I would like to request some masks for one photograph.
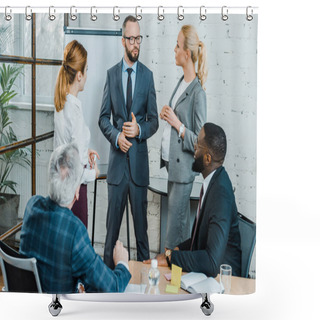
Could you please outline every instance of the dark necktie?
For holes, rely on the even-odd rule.
[[[128,118],[130,115],[131,108],[132,102],[132,85],[131,74],[133,70],[132,68],[127,68],[128,75],[127,86],[126,106],[127,108]]]
[[[200,212],[201,208],[201,206],[203,195],[203,184],[200,192],[199,203],[197,213],[195,224],[195,227],[193,231],[192,240],[190,248],[191,251],[192,249],[192,248],[194,241],[196,232],[199,219]]]

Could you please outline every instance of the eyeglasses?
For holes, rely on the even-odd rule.
[[[140,35],[136,37],[132,36],[129,37],[123,36],[123,38],[129,40],[129,42],[132,46],[136,41],[137,44],[141,44],[143,38],[144,37]]]

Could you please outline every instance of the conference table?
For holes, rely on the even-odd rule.
[[[230,295],[237,295],[250,294],[255,292],[255,279],[251,279],[239,277],[232,276],[231,281],[231,290]],[[141,271],[143,268],[146,273],[152,265],[149,264],[145,264],[141,262],[130,260],[129,263],[129,267],[132,277],[129,284],[140,284],[141,275]],[[166,280],[164,275],[170,273],[171,271],[169,267],[158,267],[160,274],[159,288],[160,294],[169,294],[165,292],[167,284],[170,284],[170,281]],[[189,294],[188,292],[180,288],[179,289],[178,294]],[[219,274],[215,279],[219,282]],[[186,274],[186,272],[182,272],[182,275]]]
[[[171,272],[170,267],[158,267],[160,272],[159,290],[159,294],[148,294],[138,291],[127,291],[124,293],[103,293],[73,294],[64,294],[60,296],[58,295],[53,295],[53,300],[60,299],[60,298],[68,300],[106,302],[155,302],[191,300],[200,298],[207,299],[206,293],[201,293],[190,294],[186,291],[180,288],[179,288],[178,293],[166,293],[166,286],[171,283],[163,276]],[[255,292],[255,279],[250,279],[232,276],[231,281],[231,295],[241,295],[253,293]],[[129,262],[129,267],[132,277],[128,286],[132,285],[141,289],[140,282],[141,284],[140,278],[141,270],[148,272],[150,265],[131,260]],[[209,309],[209,314],[207,311],[206,313],[207,307],[202,308],[203,302],[201,305],[202,310],[206,315],[211,314],[213,310]],[[215,279],[219,282],[219,274]],[[184,271],[182,275],[186,274]]]

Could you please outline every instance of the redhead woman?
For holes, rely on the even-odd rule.
[[[166,256],[170,255],[170,250],[174,249],[177,245],[190,237],[190,196],[192,189],[194,179],[196,174],[192,171],[192,166],[194,159],[194,144],[195,140],[206,120],[207,109],[206,94],[203,88],[207,77],[207,68],[206,49],[204,43],[200,41],[195,28],[191,25],[184,25],[179,32],[175,49],[175,64],[183,69],[183,74],[173,92],[168,105],[163,106],[159,117],[166,122],[163,133],[161,145],[161,167],[166,166],[168,173],[168,215],[165,248],[169,249]]]
[[[74,40],[67,44],[64,51],[64,60],[59,72],[56,84],[54,100],[55,105],[54,122],[54,148],[67,143],[75,142],[78,146],[81,162],[84,168],[80,188],[79,197],[72,208],[73,213],[83,222],[86,227],[88,222],[87,192],[87,183],[93,181],[98,177],[99,173],[95,157],[100,158],[97,152],[88,148],[90,140],[90,131],[84,120],[81,101],[78,98],[78,93],[84,90],[87,76],[87,51],[78,41]]]

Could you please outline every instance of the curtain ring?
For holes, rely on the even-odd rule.
[[[228,10],[227,6],[223,6],[221,10],[221,17],[223,21],[227,21],[228,19]]]
[[[95,13],[97,13],[97,10],[95,6],[92,6],[90,10],[90,13],[91,17],[90,17],[92,21],[96,21],[97,19],[97,15],[95,14],[93,14],[93,9],[95,9]]]
[[[165,17],[164,16],[164,11],[163,6],[159,6],[158,9],[158,19],[159,21],[163,21]],[[160,8],[162,8],[162,14],[160,14]]]
[[[113,9],[113,20],[115,21],[119,21],[120,19],[118,6],[115,6]],[[118,9],[118,14],[115,14],[115,10]]]
[[[55,11],[54,6],[50,6],[49,9],[49,20],[54,21],[56,17],[54,14],[52,14],[56,12]],[[53,13],[52,12],[53,10]]]
[[[183,6],[179,6],[177,12],[179,22],[180,20],[181,22],[184,18],[184,11]],[[180,8],[182,11],[182,13],[180,13]]]
[[[5,9],[5,17],[6,21],[10,21],[12,19],[12,15],[9,15],[12,13],[12,9],[11,11],[10,6],[6,6]],[[9,10],[9,14],[8,12]]]
[[[71,6],[70,9],[70,18],[73,22],[74,21],[77,19],[77,15],[75,13],[77,13],[77,10],[75,6]],[[74,10],[75,14],[74,12],[73,14],[73,8]]]
[[[207,11],[205,7],[206,6],[201,6],[200,9],[200,20],[202,21],[206,20],[207,16],[206,15]],[[204,10],[204,14],[203,12]]]
[[[32,19],[32,8],[31,10],[30,6],[27,6],[25,9],[25,18],[28,22],[29,21]]]
[[[140,14],[138,15],[138,7],[140,9],[140,13],[143,13],[142,12],[142,10],[140,6],[138,6],[135,8],[135,12],[136,18],[139,22],[142,18],[142,15]]]
[[[247,21],[252,21],[253,19],[253,10],[251,6],[248,6],[246,9],[246,17]],[[249,7],[251,10],[251,14],[249,14]]]

